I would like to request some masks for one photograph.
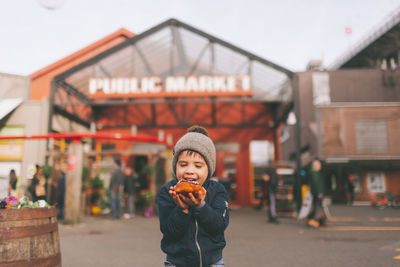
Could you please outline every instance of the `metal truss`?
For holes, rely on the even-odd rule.
[[[243,71],[249,74],[253,74],[255,62],[267,66],[277,72],[282,73],[290,79],[294,78],[294,73],[275,64],[200,30],[174,19],[170,19],[103,52],[79,64],[56,76],[52,82],[50,97],[50,106],[48,131],[52,132],[52,116],[56,113],[87,127],[93,122],[97,122],[103,111],[109,107],[120,107],[124,109],[124,115],[123,122],[113,125],[104,125],[103,128],[111,127],[129,127],[127,110],[133,108],[143,122],[136,127],[144,128],[157,127],[162,128],[185,127],[190,125],[196,113],[206,105],[211,109],[208,113],[212,117],[204,118],[202,125],[209,127],[265,127],[275,129],[282,123],[293,106],[291,103],[268,102],[262,103],[273,113],[274,121],[269,123],[259,121],[267,114],[262,111],[249,120],[246,120],[246,104],[251,103],[260,103],[260,100],[249,97],[206,97],[184,98],[171,97],[163,98],[129,98],[98,100],[91,99],[87,94],[68,81],[71,76],[94,65],[107,77],[113,77],[113,66],[105,65],[100,62],[126,48],[131,47],[131,56],[124,60],[133,60],[133,55],[137,53],[137,59],[142,65],[148,75],[156,75],[163,77],[183,72],[188,76],[194,74],[212,75],[217,73],[216,53],[215,46],[218,45],[240,55],[245,60],[235,68],[238,73]],[[164,29],[169,30],[170,37],[168,46],[169,68],[157,73],[157,62],[153,62],[143,51],[144,48],[139,46],[139,41],[159,32]],[[184,37],[179,29],[183,29],[208,41],[200,49],[192,62],[188,57],[188,48],[184,44]],[[240,117],[235,123],[227,123],[218,121],[218,114],[221,112],[229,114],[229,108],[222,109],[218,104],[227,104],[242,102]],[[167,110],[173,117],[176,122],[169,124],[162,124],[158,123],[160,115],[156,106],[160,104],[166,104]],[[86,114],[81,113],[81,106],[86,106],[90,112]],[[188,103],[194,104],[194,108],[190,110],[186,107]],[[111,64],[119,67],[122,63],[117,61]],[[150,110],[145,110],[144,105],[150,105]],[[134,66],[130,72],[134,73]],[[206,66],[204,62],[210,62]],[[78,84],[88,84],[84,82]],[[208,58],[204,58],[207,54]]]

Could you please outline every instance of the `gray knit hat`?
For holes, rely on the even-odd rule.
[[[205,129],[199,126],[194,126],[189,128],[187,133],[178,140],[174,147],[173,152],[172,167],[174,175],[176,176],[176,166],[178,158],[181,152],[188,150],[194,151],[202,155],[205,160],[208,167],[208,179],[214,174],[216,167],[216,150],[213,141],[209,138]],[[197,132],[200,127],[201,132]]]

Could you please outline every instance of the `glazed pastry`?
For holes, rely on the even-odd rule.
[[[176,193],[180,194],[197,193],[202,187],[198,182],[190,180],[184,180],[182,179],[176,184],[175,189],[174,189]]]

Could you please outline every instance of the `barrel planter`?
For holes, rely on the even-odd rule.
[[[50,267],[61,266],[61,258],[57,219],[56,218],[56,210],[53,206],[49,208],[28,208],[5,210],[0,210],[0,266],[4,267],[27,266],[48,266]]]

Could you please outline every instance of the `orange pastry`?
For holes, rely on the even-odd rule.
[[[180,180],[176,185],[174,190],[175,190],[176,193],[181,194],[196,193],[201,190],[202,187],[198,182],[189,180]]]

